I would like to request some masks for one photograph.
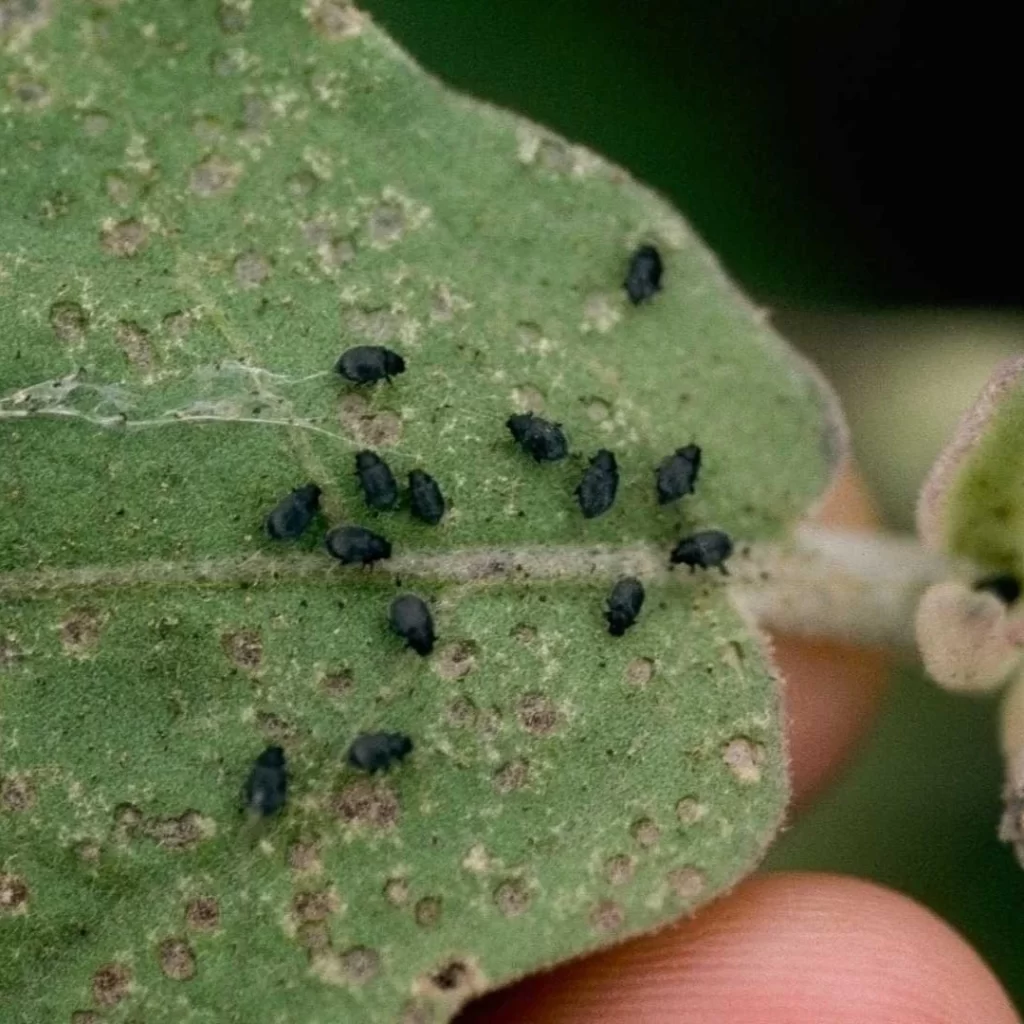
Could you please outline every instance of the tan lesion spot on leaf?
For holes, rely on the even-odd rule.
[[[324,869],[320,857],[318,844],[314,841],[296,841],[289,846],[287,857],[289,867],[296,872],[310,874],[318,874]]]
[[[303,7],[303,14],[317,33],[329,41],[338,42],[358,36],[363,30],[365,16],[346,0],[306,0]]]
[[[542,391],[533,384],[526,383],[514,387],[511,394],[512,404],[516,411],[522,413],[531,412],[537,414],[545,413],[546,400]]]
[[[59,629],[60,641],[66,655],[78,659],[85,659],[91,656],[98,647],[104,624],[104,618],[97,610],[90,608],[78,608],[73,610],[61,621]]]
[[[410,889],[408,881],[402,877],[394,877],[388,879],[385,884],[383,890],[383,894],[386,901],[393,906],[397,907],[401,907],[407,904],[410,897]]]
[[[396,825],[400,814],[400,807],[396,793],[385,780],[358,779],[345,785],[331,797],[330,806],[332,813],[344,824],[378,830],[390,829]]]
[[[610,404],[602,398],[596,397],[590,397],[584,400],[584,406],[588,419],[595,423],[603,423],[609,420],[612,414],[612,409]]]
[[[414,982],[414,993],[418,995],[448,997],[454,1002],[460,1003],[471,996],[483,993],[487,988],[487,979],[474,958],[466,956],[452,956],[445,960],[433,971]]]
[[[292,740],[297,736],[298,732],[296,727],[277,715],[269,712],[261,711],[256,714],[256,725],[261,734],[268,742],[272,741],[280,745]]]
[[[546,695],[539,693],[531,693],[522,697],[517,705],[517,717],[522,728],[535,735],[542,736],[549,736],[557,730],[559,723],[559,713],[553,702]]]
[[[200,198],[213,198],[230,193],[237,186],[242,174],[242,166],[215,155],[206,158],[193,168],[189,181],[189,189]]]
[[[157,957],[160,968],[164,975],[172,980],[183,981],[189,980],[195,976],[196,970],[196,959],[195,954],[188,942],[180,938],[169,938],[162,941],[157,948]]]
[[[441,678],[451,681],[463,679],[476,668],[479,647],[474,641],[466,640],[459,640],[448,644],[441,648],[432,660],[432,665],[435,671]]]
[[[703,893],[706,883],[706,878],[700,870],[691,866],[687,866],[669,871],[666,879],[671,890],[678,898],[688,903],[697,899]]]
[[[625,854],[619,854],[606,859],[604,866],[604,876],[611,885],[622,885],[631,880],[635,872],[636,862],[634,858]]]
[[[84,343],[86,333],[89,323],[89,315],[80,303],[70,300],[59,300],[52,303],[49,310],[49,322],[56,338],[63,343],[72,347],[79,346]]]
[[[295,936],[297,943],[313,957],[330,949],[331,941],[329,929],[323,921],[314,921],[301,924],[296,931]]]
[[[299,892],[293,896],[291,914],[297,923],[324,921],[341,909],[341,901],[336,891],[332,889],[323,889]]]
[[[248,27],[251,8],[251,0],[220,0],[217,11],[217,20],[220,30],[227,35],[235,35],[245,31]]]
[[[29,775],[24,773],[18,773],[0,777],[0,812],[17,813],[28,811],[35,806],[37,798],[35,788]]]
[[[445,717],[448,724],[455,728],[466,729],[473,728],[477,723],[478,709],[472,700],[465,696],[460,696],[451,701],[445,710]]]
[[[695,797],[688,796],[679,800],[676,805],[676,815],[682,825],[689,826],[696,824],[706,816],[708,808]]]
[[[28,913],[28,907],[30,896],[29,886],[22,876],[6,872],[0,872],[0,916],[20,916]]]
[[[530,766],[525,759],[519,758],[508,762],[499,768],[494,777],[495,786],[500,793],[504,794],[523,789],[530,781]]]
[[[145,249],[149,242],[150,234],[148,227],[142,221],[132,218],[126,220],[105,222],[101,230],[101,245],[108,254],[120,258],[129,258],[137,255]]]
[[[386,248],[398,242],[403,236],[407,228],[407,220],[406,213],[401,204],[393,202],[383,202],[372,210],[367,220],[366,231],[369,242],[374,248]]]
[[[722,750],[722,758],[727,768],[740,784],[751,785],[760,782],[762,775],[762,768],[765,758],[764,748],[746,737],[740,736],[732,739],[725,744]]]
[[[189,850],[194,848],[200,843],[213,837],[216,832],[216,822],[211,818],[205,817],[197,811],[190,809],[175,817],[157,818],[151,819],[144,824],[143,829],[146,835],[164,849],[171,850]]]
[[[19,49],[30,39],[31,35],[48,24],[53,14],[54,0],[0,0],[0,44],[14,43],[14,49]]]
[[[213,897],[197,897],[187,904],[185,910],[185,922],[187,927],[195,931],[206,932],[216,931],[220,925],[220,908],[218,900]]]
[[[134,321],[120,321],[115,330],[115,340],[130,363],[139,370],[147,371],[153,367],[153,352],[149,339],[149,332]]]
[[[320,679],[319,687],[323,693],[335,700],[342,701],[351,696],[355,689],[355,680],[351,670],[343,668],[325,675]]]
[[[254,289],[259,287],[269,278],[271,271],[271,264],[268,258],[256,251],[248,251],[239,255],[235,260],[233,268],[234,278],[239,287],[246,289]]]
[[[503,881],[493,891],[493,901],[502,915],[509,918],[514,918],[523,915],[529,908],[532,899],[530,890],[524,879],[514,878]]]
[[[110,962],[102,966],[94,973],[91,986],[93,1001],[100,1007],[105,1009],[114,1007],[124,1000],[131,992],[133,976],[131,969],[127,965],[117,962]]]
[[[592,928],[597,932],[608,933],[618,930],[625,924],[625,913],[620,904],[610,900],[603,900],[592,911],[589,918]]]
[[[88,867],[94,867],[99,864],[102,853],[102,846],[100,842],[94,839],[84,839],[75,843],[72,848],[75,855],[82,864]]]
[[[416,904],[414,910],[414,917],[417,925],[423,928],[431,928],[436,926],[440,920],[443,905],[440,897],[429,896],[420,899]]]
[[[643,848],[650,848],[656,846],[660,839],[661,831],[658,825],[649,818],[642,818],[633,822],[630,831],[635,841]]]
[[[632,660],[626,667],[626,681],[628,685],[637,688],[647,687],[654,675],[655,664],[651,658],[641,657]]]
[[[340,952],[329,949],[317,951],[311,958],[311,969],[315,976],[324,983],[340,987],[358,987],[366,984],[376,978],[381,968],[381,958],[376,950],[363,946],[356,946]]]
[[[263,642],[260,634],[256,629],[249,629],[229,630],[221,634],[221,646],[223,651],[236,667],[244,671],[251,672],[258,670],[262,663],[263,655]]]
[[[52,100],[51,92],[46,83],[35,77],[19,73],[6,76],[6,91],[18,106],[26,110],[39,110],[49,106]]]
[[[394,446],[400,441],[403,431],[401,418],[395,413],[389,410],[374,411],[368,400],[362,395],[350,392],[341,399],[339,417],[342,428],[357,442],[369,448],[381,448]]]

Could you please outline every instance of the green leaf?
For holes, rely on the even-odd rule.
[[[620,170],[518,118],[450,94],[420,71],[362,15],[339,1],[163,4],[0,0],[0,168],[0,502],[0,984],[7,1021],[316,1021],[443,1021],[474,993],[691,912],[756,865],[782,816],[788,790],[777,685],[756,636],[719,585],[665,572],[668,550],[684,531],[715,526],[745,543],[782,535],[825,487],[838,449],[820,384],[737,295],[682,219]],[[400,477],[421,466],[441,482],[450,510],[440,527],[365,509],[352,471],[355,450],[379,449]],[[239,812],[239,786],[266,743],[285,746],[292,778],[289,804],[281,816],[254,825]],[[372,570],[339,569],[320,547],[325,523],[360,522],[394,541],[395,559]],[[262,518],[283,494],[312,479],[324,488],[324,522],[294,546],[266,539]],[[503,422],[528,407],[563,422],[573,453],[565,463],[540,467],[514,448]],[[340,350],[357,343],[387,344],[404,354],[409,370],[391,383],[358,390],[330,373]],[[345,765],[347,744],[362,730],[406,731],[417,746],[402,765],[370,781]],[[623,468],[618,503],[604,518],[584,520],[572,493],[592,453],[610,447]],[[389,602],[406,590],[431,600],[440,640],[433,656],[420,659],[387,629]],[[695,439],[705,450],[696,496],[659,508],[652,469],[668,452]],[[645,576],[648,600],[636,626],[620,639],[607,635],[602,606],[623,568]],[[663,293],[634,309],[621,288],[630,251],[656,243],[666,263]]]
[[[935,548],[969,559],[987,571],[1024,575],[1024,444],[1024,388],[1022,384],[1024,361],[1017,356],[1000,364],[971,408],[964,414],[951,441],[936,462],[922,490],[918,508],[918,529],[924,541]]]

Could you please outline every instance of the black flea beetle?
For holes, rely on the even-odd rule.
[[[518,445],[537,462],[551,462],[563,460],[568,454],[568,443],[560,424],[554,423],[536,416],[532,413],[513,415],[506,421],[506,425]]]
[[[663,267],[661,256],[655,246],[645,245],[638,248],[631,257],[624,285],[631,302],[636,305],[651,298],[660,290]]]
[[[367,529],[357,526],[340,526],[327,533],[325,544],[329,553],[343,564],[370,564],[378,560],[390,558],[392,549],[391,543],[385,538]]]
[[[689,566],[692,573],[697,567],[708,569],[717,567],[723,574],[729,575],[724,563],[733,553],[733,542],[726,532],[718,530],[705,530],[681,539],[671,553],[671,563],[676,564],[684,564]]]
[[[266,532],[272,539],[291,540],[299,538],[306,530],[319,508],[321,490],[317,485],[310,483],[292,491],[270,512],[266,520]]]
[[[618,467],[613,453],[602,448],[590,461],[590,464],[576,490],[578,501],[584,517],[589,519],[601,516],[611,508],[615,500],[619,481]]]
[[[643,605],[645,596],[643,585],[638,579],[631,577],[624,577],[616,583],[608,599],[606,615],[609,633],[613,636],[620,636],[635,623]]]
[[[355,458],[356,472],[362,488],[366,504],[372,508],[380,510],[393,509],[398,503],[398,487],[394,476],[388,465],[373,451],[359,451]]]
[[[984,591],[992,593],[1004,603],[1010,605],[1016,603],[1021,594],[1021,581],[1016,577],[1009,574],[995,574],[980,579],[974,585],[975,591]]]
[[[694,444],[690,444],[678,449],[659,464],[656,471],[656,485],[659,504],[666,504],[693,493],[701,465],[702,453],[700,447]]]
[[[265,749],[256,759],[243,787],[243,801],[246,809],[262,816],[269,816],[280,810],[286,802],[288,781],[283,748],[277,746],[272,746]]]
[[[365,733],[356,737],[348,751],[347,758],[349,765],[356,769],[372,773],[382,770],[387,770],[394,762],[400,762],[412,752],[414,744],[410,737],[400,733]]]
[[[423,470],[413,469],[408,476],[411,511],[418,518],[432,525],[438,524],[445,514],[446,504],[443,494],[435,479]]]
[[[394,631],[405,640],[409,647],[422,656],[429,655],[433,649],[435,640],[434,624],[429,608],[422,599],[414,595],[403,595],[394,600],[390,609],[390,623]]]
[[[403,357],[394,351],[381,346],[356,346],[345,351],[338,360],[335,366],[335,371],[349,381],[359,384],[369,384],[384,379],[390,381],[391,377],[404,373],[406,366]]]

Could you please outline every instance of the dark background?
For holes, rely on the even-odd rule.
[[[469,93],[509,106],[610,157],[674,200],[746,290],[776,310],[780,326],[825,367],[846,402],[863,468],[892,524],[907,528],[920,478],[958,415],[999,357],[1020,348],[1024,333],[1022,305],[1020,123],[1020,39],[1010,14],[983,2],[942,12],[937,5],[887,0],[714,0],[706,3],[623,0],[362,0],[364,6],[432,71]],[[845,871],[888,884],[930,905],[972,941],[1024,1007],[1024,872],[995,837],[1001,782],[993,703],[942,694],[914,669],[900,670],[878,728],[839,785],[781,841],[768,866]]]

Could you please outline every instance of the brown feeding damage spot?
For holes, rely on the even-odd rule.
[[[464,957],[452,957],[445,962],[435,971],[415,983],[416,994],[432,996],[442,995],[453,997],[453,1001],[461,1002],[472,995],[479,994],[486,990],[487,984],[486,978],[474,960]]]
[[[526,624],[519,624],[513,629],[512,636],[521,643],[525,644],[529,644],[536,640],[537,635],[537,631],[536,627]]]
[[[623,926],[625,919],[624,911],[620,905],[613,901],[605,900],[598,904],[591,913],[590,918],[591,927],[600,932],[609,932],[617,930]]]
[[[475,642],[467,640],[460,640],[447,645],[440,650],[433,660],[433,666],[438,675],[447,680],[453,680],[462,679],[475,669],[477,660],[478,646]]]
[[[386,900],[394,906],[399,907],[405,905],[408,901],[410,894],[409,884],[404,878],[396,877],[388,880],[385,884],[383,894]]]
[[[135,219],[129,219],[119,222],[111,222],[104,225],[101,231],[101,244],[104,250],[110,255],[123,258],[135,256],[145,248],[149,240],[149,230],[143,223]]]
[[[628,882],[633,876],[635,868],[635,862],[633,858],[624,854],[611,856],[605,863],[604,873],[608,882],[613,885],[619,885]]]
[[[185,940],[177,938],[169,938],[161,942],[157,950],[157,958],[162,972],[165,976],[174,980],[183,981],[191,979],[196,973],[196,960],[194,952]]]
[[[245,671],[255,671],[260,667],[263,655],[263,643],[259,632],[254,629],[240,629],[226,632],[222,634],[220,640],[223,651],[236,666]]]
[[[72,610],[60,624],[60,640],[66,655],[79,659],[87,658],[94,652],[98,645],[103,625],[103,619],[99,612],[91,608],[80,608]]]
[[[660,829],[656,823],[650,819],[646,818],[642,818],[635,821],[632,825],[630,830],[633,837],[641,847],[648,848],[655,846],[658,842],[660,838]]]
[[[442,910],[442,902],[440,898],[431,896],[420,899],[415,905],[414,914],[417,925],[427,928],[433,927],[439,922]]]
[[[29,889],[24,879],[20,876],[10,873],[0,873],[0,915],[8,915],[12,916],[27,913],[29,896]]]
[[[271,267],[269,260],[257,252],[249,251],[238,256],[235,261],[233,270],[236,282],[241,288],[251,289],[259,287],[269,278]]]
[[[528,784],[530,771],[528,762],[523,759],[516,759],[501,766],[495,774],[495,785],[500,793],[507,793],[524,788]]]
[[[337,894],[333,890],[304,891],[296,894],[292,901],[292,915],[299,922],[313,922],[324,921],[332,914],[338,911],[340,904]]]
[[[83,343],[89,322],[89,316],[83,307],[77,302],[64,300],[52,303],[49,312],[49,321],[55,336],[62,342],[69,345],[77,345]]]
[[[243,32],[248,26],[249,18],[249,11],[248,6],[241,2],[231,2],[231,0],[222,0],[218,6],[217,19],[220,30],[229,36]]]
[[[93,1001],[102,1008],[109,1008],[117,1005],[129,994],[132,984],[132,972],[128,966],[116,962],[111,962],[100,967],[94,974],[91,985]]]
[[[455,728],[471,728],[475,725],[478,713],[476,706],[472,700],[465,696],[461,696],[451,701],[446,710],[446,721]]]
[[[153,353],[149,341],[149,332],[133,321],[120,321],[117,326],[115,332],[115,338],[117,343],[130,363],[138,369],[147,370],[151,368],[153,361]]]
[[[320,954],[330,948],[331,943],[329,930],[323,922],[307,922],[300,925],[296,932],[296,940],[300,946],[308,951],[312,955]]]
[[[16,38],[25,43],[32,33],[47,24],[52,15],[53,0],[0,0],[0,44]]]
[[[741,736],[733,739],[724,745],[721,756],[727,768],[739,782],[746,785],[758,783],[761,779],[765,752],[761,745]]]
[[[641,688],[647,685],[652,679],[654,672],[654,662],[648,658],[641,657],[633,660],[627,665],[626,674],[626,681],[630,686]]]
[[[412,1003],[408,1003],[403,1008],[397,1024],[432,1024],[436,1018],[431,1008],[422,1004]]]
[[[70,1020],[70,1024],[101,1024],[101,1019],[99,1015],[91,1011],[74,1011],[71,1015]]]
[[[201,162],[192,170],[189,181],[189,187],[192,192],[203,198],[212,198],[229,193],[238,185],[243,169],[238,165],[218,156],[210,156]]]
[[[693,796],[681,798],[676,805],[676,814],[681,824],[688,826],[695,824],[704,818],[707,813],[707,807]]]
[[[512,918],[521,916],[529,907],[531,900],[530,890],[522,879],[509,879],[498,885],[493,894],[493,900],[499,911],[506,917]]]
[[[297,733],[297,729],[290,723],[270,712],[258,712],[256,716],[256,725],[260,732],[266,740],[280,744],[293,739]]]
[[[379,248],[384,248],[398,241],[404,233],[406,225],[405,213],[401,206],[391,203],[382,203],[371,212],[367,224],[367,231],[371,244]]]
[[[319,856],[319,850],[316,842],[305,842],[297,841],[290,846],[287,855],[289,867],[296,872],[317,873],[323,869]]]
[[[212,819],[204,817],[197,811],[189,809],[177,817],[155,818],[146,823],[144,827],[146,835],[162,847],[169,850],[189,850],[215,834],[216,824]]]
[[[691,902],[701,895],[705,885],[705,877],[701,871],[692,867],[684,867],[668,872],[667,881],[670,887],[677,897],[686,902]]]
[[[306,0],[303,13],[317,33],[330,41],[335,42],[358,36],[363,29],[363,15],[346,0]]]
[[[402,435],[402,421],[396,413],[388,410],[373,412],[369,402],[364,396],[349,392],[341,400],[339,417],[342,428],[357,442],[367,447],[374,448],[388,447],[397,444]]]
[[[316,951],[311,958],[311,969],[322,982],[337,986],[360,986],[369,982],[379,973],[381,964],[379,955],[375,950],[361,946],[357,946],[340,953],[327,949]]]
[[[218,900],[212,897],[199,897],[190,901],[185,908],[185,920],[188,927],[197,931],[211,932],[217,930],[220,924],[220,910]]]
[[[14,813],[27,811],[36,804],[36,792],[29,776],[25,774],[13,774],[0,779],[0,812],[9,812]]]
[[[343,669],[324,676],[320,681],[320,688],[327,695],[336,700],[344,700],[354,691],[355,685],[353,674],[347,669]]]
[[[558,713],[552,701],[544,695],[539,693],[533,693],[523,696],[517,706],[517,717],[523,729],[536,735],[546,736],[552,734],[558,726]]]
[[[344,824],[381,830],[393,827],[398,821],[400,810],[397,795],[386,781],[373,781],[369,779],[360,779],[347,784],[331,797],[331,810]]]

